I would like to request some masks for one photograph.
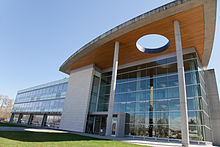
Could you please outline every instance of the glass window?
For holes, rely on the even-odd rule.
[[[161,77],[156,79],[156,88],[163,88],[167,87],[167,77],[165,76],[166,77]]]
[[[183,59],[186,60],[187,59],[196,58],[196,53],[189,53],[191,54],[187,54],[183,55]]]
[[[125,111],[129,113],[134,113],[135,111],[135,104],[137,103],[133,102],[128,102],[126,105],[126,110]]]
[[[155,77],[156,73],[156,68],[149,68],[151,69],[147,69],[147,75],[150,79],[151,78]]]
[[[126,113],[126,115],[125,122],[128,123],[134,123],[135,121],[135,114],[133,113]]]
[[[168,93],[167,91],[168,95],[168,98],[179,98],[179,88],[177,87],[175,88],[168,88]]]
[[[180,112],[169,112],[169,124],[174,125],[172,126],[176,126],[176,128],[181,128],[180,124],[181,126],[181,116]]]
[[[132,92],[131,93],[127,93],[127,101],[136,101],[136,93]]]
[[[156,68],[157,70],[157,76],[163,76],[167,74],[167,66],[165,65],[161,66],[160,66]]]
[[[137,72],[133,72],[129,73],[129,79],[128,80],[130,81],[138,79],[137,78]]]
[[[104,88],[105,94],[110,94],[110,85],[106,85]]]
[[[161,89],[153,91],[155,92],[154,96],[155,94],[156,99],[166,99],[167,97],[167,89]]]
[[[126,93],[122,94],[120,94],[119,97],[120,100],[118,101],[123,102],[129,101],[128,98],[128,94]]]
[[[58,91],[62,91],[63,87],[63,84],[59,84],[58,87]]]
[[[198,78],[197,72],[189,72],[191,73],[186,73],[185,75],[185,79],[186,85],[195,84],[197,84],[197,76]]]
[[[120,102],[120,94],[116,94],[115,93],[114,102]]]
[[[154,111],[169,111],[169,107],[168,102],[167,100],[162,100],[164,101],[157,101],[157,103],[155,100],[154,104],[156,102],[156,105],[154,107]]]
[[[96,104],[94,103],[90,103],[90,108],[89,112],[95,112],[96,108]]]
[[[144,113],[145,111],[145,102],[141,101],[143,102],[137,101],[136,104],[136,109],[135,109],[136,111],[136,112],[140,113]],[[134,109],[135,107],[135,105],[134,107],[133,105]]]
[[[121,82],[125,82],[128,81],[128,74],[122,74],[121,77]]]
[[[118,89],[119,87],[119,91],[120,93],[123,92],[128,92],[128,84],[126,83],[122,83],[124,84],[119,84]]]
[[[154,124],[168,124],[169,120],[169,112],[154,112],[153,114],[153,118]]]
[[[193,98],[191,99],[187,99],[187,106],[188,110],[198,110],[198,106],[199,104],[197,102],[198,99],[197,98]]]
[[[133,82],[131,82],[127,83],[128,87],[128,92],[132,91],[136,91],[137,85],[136,86],[137,82],[135,81]]]
[[[150,111],[149,107],[150,103],[148,100],[146,103],[145,101],[145,110],[148,114],[148,111]]]
[[[170,63],[177,62],[177,57],[176,56],[174,57],[167,58],[167,63]]]
[[[199,95],[198,90],[198,86],[197,85],[193,85],[191,86],[186,86],[187,97],[191,97],[198,96]]]
[[[136,95],[136,100],[138,101],[142,101],[149,100],[149,97],[146,93],[146,91],[139,91],[141,92],[137,92]]]
[[[156,62],[158,65],[167,64],[167,59],[164,59],[160,60],[156,61]]]
[[[168,73],[168,74],[172,74],[177,73],[177,63],[175,63],[167,65]]]
[[[143,113],[136,113],[135,116],[135,124],[144,124],[145,122],[145,114]]]
[[[142,79],[143,79],[147,78],[147,74],[145,69],[143,70],[142,70],[139,72],[141,80]]]
[[[170,100],[168,101],[169,105],[169,109],[170,111],[177,110],[179,111],[180,109],[180,100],[178,99],[172,99],[174,100]]]
[[[54,87],[54,91],[52,92],[56,93],[58,90],[58,85],[55,85]]]
[[[119,110],[119,103],[116,103],[115,101],[114,106],[114,112],[119,112],[120,108]]]
[[[178,86],[178,75],[172,75],[167,77],[168,81],[167,79],[167,86],[168,84],[167,88],[168,87]]]
[[[198,117],[199,112],[195,111],[188,111],[188,117],[189,125],[192,125],[201,124]]]
[[[119,106],[119,112],[125,112],[126,108],[126,103],[120,103]]]
[[[169,126],[167,125],[154,125],[154,128],[153,128],[155,135],[154,133],[154,137],[164,138],[168,138],[169,136],[169,132],[166,130],[169,130]]]
[[[139,80],[141,81],[137,81],[137,87],[136,85],[137,89],[138,90],[146,90],[147,88],[147,80]]]
[[[63,87],[63,91],[67,91],[68,83],[65,83]]]
[[[158,65],[155,63],[157,62],[149,62],[151,63],[147,63],[146,65],[148,68],[151,67]]]
[[[187,71],[198,70],[197,61],[195,60],[187,60],[189,61],[184,61],[184,70]]]

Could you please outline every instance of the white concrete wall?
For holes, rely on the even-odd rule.
[[[64,103],[63,114],[62,112],[60,128],[66,130],[68,130],[80,132],[84,132],[85,130],[86,123],[88,110],[92,84],[93,74],[93,65],[89,65],[76,70],[73,70],[70,74],[69,82],[68,83],[67,94]]]
[[[214,69],[209,70],[205,71],[205,75],[207,88],[208,98],[208,106],[210,113],[211,122],[213,134],[213,144],[216,145],[220,146],[220,105],[218,91],[215,75]]]

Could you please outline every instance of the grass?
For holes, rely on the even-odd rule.
[[[33,128],[35,126],[28,126],[16,124],[11,124],[6,122],[2,123],[4,122],[0,122],[0,127],[22,127],[29,128]]]
[[[7,147],[15,147],[13,146],[20,147],[56,147],[60,146],[65,147],[141,147],[141,146],[117,141],[109,140],[105,140],[89,137],[83,136],[67,133],[54,133],[34,132],[9,132],[3,131],[1,132],[0,133],[0,146]]]
[[[6,123],[0,122],[0,127],[25,127],[27,126],[23,126],[18,124],[11,124],[4,122]]]

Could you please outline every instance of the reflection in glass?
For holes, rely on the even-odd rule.
[[[171,57],[131,67],[118,70],[114,108],[114,112],[123,112],[126,114],[125,129],[125,134],[128,135],[168,138],[181,139],[181,126],[180,105],[178,79],[176,57]],[[207,110],[205,90],[205,85],[202,74],[198,72],[197,58],[195,53],[184,55],[184,62],[186,85],[187,85],[186,89],[188,102],[188,107],[190,139],[197,140],[209,140],[211,135],[207,135],[210,133],[209,127],[209,117],[205,114],[208,114]],[[101,74],[101,80],[98,104],[98,112],[106,112],[108,109],[108,101],[110,92],[111,72]],[[89,127],[92,124],[89,119]],[[207,113],[203,113],[204,110]],[[91,103],[91,107],[93,107]]]

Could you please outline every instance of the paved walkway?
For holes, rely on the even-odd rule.
[[[19,127],[0,127],[0,131],[24,131],[39,132],[49,132],[53,133],[51,132],[56,133],[67,133],[69,132],[64,131],[49,129],[35,128],[31,128]]]
[[[136,144],[145,146],[162,147],[182,147],[182,144],[180,143],[176,143],[166,142],[151,140],[151,141],[149,140],[137,139],[130,137],[125,137],[121,138],[112,136],[108,137],[110,136],[103,136],[91,134],[75,132],[71,131],[68,131],[69,133],[76,134],[80,135],[85,136],[93,137],[103,139],[114,140],[123,142]],[[211,145],[197,145],[194,144],[190,145],[190,147],[214,147]]]
[[[0,131],[23,131],[40,132],[53,132],[68,133],[77,134],[79,135],[93,137],[103,139],[114,140],[123,142],[136,144],[146,146],[161,147],[182,147],[182,144],[180,143],[174,143],[151,140],[146,140],[129,137],[125,137],[121,138],[112,136],[103,136],[91,134],[75,132],[71,131],[65,131],[53,129],[32,128],[18,127],[0,127]],[[212,147],[212,145],[189,145],[192,147]]]

